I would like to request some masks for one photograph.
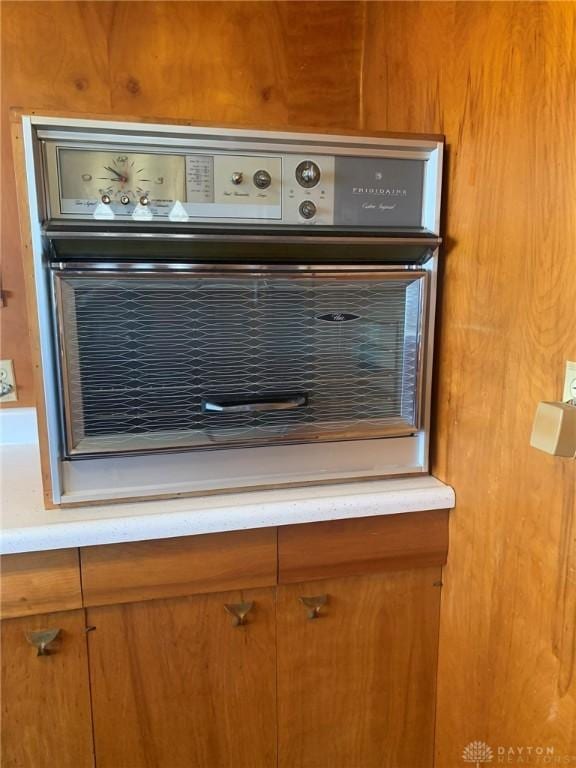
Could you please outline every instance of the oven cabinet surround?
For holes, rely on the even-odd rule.
[[[432,762],[441,570],[447,553],[447,512],[438,511],[212,534],[173,539],[4,556],[2,606],[3,675],[2,768],[86,767],[111,768],[227,768],[231,765],[250,768],[430,768]],[[38,629],[61,629],[46,655],[38,656],[26,635]],[[238,606],[250,606],[243,623],[236,620]]]

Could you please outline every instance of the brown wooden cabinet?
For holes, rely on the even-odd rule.
[[[88,620],[94,628],[89,634],[90,672],[92,692],[96,765],[100,768],[271,768],[276,765],[276,723],[275,610],[273,588],[133,603],[88,609]],[[253,602],[243,625],[236,626],[225,605]]]
[[[244,531],[161,541],[113,545],[3,559],[3,625],[2,768],[273,768],[432,768],[441,568],[447,549],[446,514],[439,512],[295,526],[279,530]],[[49,655],[39,657],[26,639],[26,632],[52,627],[62,630]],[[63,604],[64,612],[30,616],[37,606]],[[238,622],[232,606],[251,605],[244,622]]]
[[[312,582],[279,587],[277,608],[278,631],[279,768],[431,768],[433,760],[434,707],[440,588],[440,568],[429,568],[390,574]],[[301,597],[319,597],[327,599],[316,619],[311,619]]]
[[[1,762],[3,768],[91,768],[93,764],[92,731],[84,614],[83,609],[65,612],[8,619],[1,622],[2,666],[2,739]],[[61,629],[58,637],[48,648],[49,654],[40,656],[26,638],[29,633],[53,628]]]

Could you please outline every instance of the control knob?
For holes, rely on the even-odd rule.
[[[120,201],[122,205],[127,205],[130,203],[130,199],[128,195],[124,194],[122,194],[120,198]]]
[[[233,172],[231,176],[231,180],[233,184],[238,185],[242,183],[243,179],[243,173],[241,172]]]
[[[304,161],[299,163],[295,171],[296,179],[300,185],[306,188],[311,188],[317,185],[320,179],[321,174],[319,166],[312,161]]]
[[[317,211],[316,205],[313,201],[309,200],[305,200],[300,204],[299,208],[299,212],[302,217],[306,219],[310,219],[314,217]]]
[[[253,177],[253,181],[256,187],[260,189],[265,189],[269,187],[272,181],[270,173],[264,169],[260,169],[255,172]]]

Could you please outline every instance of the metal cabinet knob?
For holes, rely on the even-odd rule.
[[[312,596],[301,596],[299,599],[302,604],[307,608],[308,614],[307,613],[309,619],[315,619],[319,618],[321,608],[327,605],[328,597],[325,593],[324,595]]]
[[[50,652],[47,646],[48,646],[57,638],[61,631],[61,629],[58,628],[52,629],[28,632],[25,633],[27,641],[37,649],[37,656],[49,655]]]
[[[254,606],[254,602],[244,602],[246,603],[232,604],[225,604],[224,607],[227,612],[233,617],[233,626],[241,626],[246,624],[246,620],[247,614],[251,611]]]

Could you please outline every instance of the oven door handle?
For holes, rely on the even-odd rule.
[[[202,405],[203,412],[231,413],[234,412],[262,412],[271,411],[290,410],[306,406],[308,401],[307,395],[293,395],[280,399],[264,398],[260,400],[251,401],[241,398],[234,399],[230,398],[224,398],[217,400],[203,400]]]

